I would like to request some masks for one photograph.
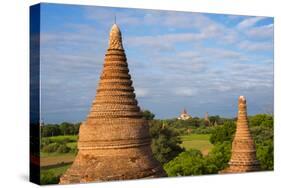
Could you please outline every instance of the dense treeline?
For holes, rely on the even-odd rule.
[[[48,124],[41,126],[41,136],[44,137],[54,136],[63,135],[77,135],[79,131],[79,128],[81,123],[72,123],[64,122],[60,124]]]
[[[220,169],[225,168],[230,157],[230,141],[227,143],[217,144],[208,155],[208,157],[203,157],[201,151],[194,149],[190,149],[186,150],[179,146],[182,142],[179,135],[196,134],[214,134],[213,139],[216,138],[214,129],[216,129],[222,125],[232,125],[231,130],[226,130],[230,133],[226,134],[223,132],[218,134],[217,139],[224,136],[230,138],[235,130],[234,121],[233,119],[220,118],[219,116],[213,116],[211,123],[207,125],[204,119],[195,117],[185,121],[176,119],[158,120],[153,120],[154,114],[146,111],[147,116],[144,117],[149,120],[150,128],[150,134],[152,138],[152,151],[156,159],[163,165],[169,176],[181,175],[182,176],[187,175],[206,174],[217,173]]]
[[[177,118],[162,120],[157,120],[160,121],[164,121],[165,125],[168,127],[174,128],[180,135],[185,135],[192,132],[192,133],[199,134],[208,134],[212,132],[213,127],[224,124],[225,121],[231,121],[234,119],[222,118],[221,117],[217,115],[215,116],[209,116],[209,121],[207,121],[203,118],[194,117],[187,120],[178,120]]]
[[[40,146],[41,152],[46,153],[62,153],[60,154],[67,153],[74,153],[78,152],[76,147],[71,147],[67,144],[71,143],[75,143],[77,141],[76,137],[72,138],[73,137],[67,137],[69,135],[78,135],[79,129],[81,123],[76,123],[74,124],[66,122],[64,122],[60,124],[48,124],[41,126],[41,134],[42,138],[41,139]],[[53,136],[66,136],[66,137],[58,138],[54,139]]]
[[[210,116],[208,124],[203,118],[194,117],[186,121],[175,119],[158,120],[154,119],[155,115],[149,111],[143,111],[144,117],[148,120],[150,129],[149,132],[152,138],[152,142],[151,146],[154,157],[161,163],[169,176],[182,176],[191,175],[212,174],[216,174],[221,170],[227,167],[231,156],[231,145],[236,129],[236,119],[222,118],[219,116]],[[249,116],[249,124],[250,130],[256,145],[257,154],[257,158],[260,162],[261,168],[263,170],[273,170],[274,163],[273,158],[274,149],[273,142],[273,116],[266,114],[259,114],[254,116]],[[76,146],[72,147],[71,143],[76,144],[78,134],[80,123],[73,124],[65,122],[57,125],[45,125],[41,127],[41,134],[43,137],[41,140],[41,152],[51,153],[53,152],[60,153],[77,152]],[[181,145],[181,136],[187,135],[190,134],[207,134],[211,136],[209,140],[213,145],[213,147],[209,153],[204,156],[203,155],[200,150],[189,148],[184,149]],[[63,137],[51,137],[61,135]]]
[[[48,153],[76,153],[77,151],[77,147],[69,147],[68,144],[71,143],[76,143],[77,141],[77,136],[62,136],[64,137],[57,136],[59,137],[43,137],[40,144],[41,152]]]
[[[235,120],[225,120],[222,125],[218,125],[212,128],[211,133],[210,141],[214,146],[210,153],[204,157],[199,150],[190,149],[186,151],[181,153],[176,157],[168,163],[164,164],[164,168],[170,177],[171,176],[198,175],[203,174],[212,174],[217,173],[228,166],[228,162],[230,158],[231,154],[231,145],[235,132],[236,128],[236,124]],[[249,117],[249,122],[250,130],[256,145],[257,154],[257,158],[260,162],[261,170],[273,170],[274,161],[273,160],[274,155],[273,138],[273,116],[266,114],[260,114]]]
[[[262,170],[273,170],[274,164],[274,142],[273,144],[274,138],[274,123],[273,116],[265,114],[260,114],[253,116],[249,117],[250,130],[253,136],[256,145],[257,151],[257,157],[260,162]]]

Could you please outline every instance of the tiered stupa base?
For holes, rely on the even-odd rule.
[[[254,162],[250,161],[251,162],[242,162],[244,161],[238,162],[239,161],[235,162],[231,162],[229,163],[229,167],[219,172],[222,173],[238,173],[251,172],[258,171],[260,170],[260,166],[258,161]]]
[[[159,164],[152,161],[150,156],[146,157],[146,152],[150,153],[150,148],[146,146],[142,147],[123,149],[116,149],[96,150],[94,155],[91,150],[90,152],[84,151],[79,153],[76,158],[72,166],[67,171],[60,179],[60,184],[81,183],[100,181],[125,180],[131,179],[150,178],[162,177],[166,175]]]
[[[219,172],[224,174],[227,173],[239,173],[252,172],[259,171],[259,166],[250,166],[244,165],[246,166],[241,165],[237,166],[239,165],[236,166],[232,165],[232,166],[224,170],[223,170]]]

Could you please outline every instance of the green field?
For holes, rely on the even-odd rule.
[[[41,168],[41,173],[46,173],[50,172],[51,173],[55,176],[59,176],[67,170],[71,165],[72,164],[67,164],[65,165],[58,165],[60,166],[50,168],[46,167]]]
[[[41,167],[53,166],[65,164],[69,164],[69,163],[73,162],[74,159],[76,154],[75,152],[62,153],[54,152],[42,152],[41,150],[40,154],[41,160]],[[77,148],[77,142],[78,136],[76,135],[66,135],[64,136],[43,137],[42,140],[43,141],[48,140],[52,143],[50,144],[59,143],[65,143],[69,148],[73,149]]]
[[[59,142],[65,140],[67,140],[69,142],[77,142],[78,136],[79,135],[63,135],[59,136],[45,137],[42,137],[42,142],[44,139],[48,139],[53,142]]]
[[[187,135],[181,136],[182,143],[181,146],[187,149],[191,149],[191,148],[200,150],[201,151],[203,155],[207,155],[210,150],[211,150],[213,146],[209,141],[210,135],[208,134],[191,134]],[[41,165],[42,167],[58,165],[71,163],[74,159],[76,154],[74,153],[64,153],[66,154],[58,153],[47,153],[41,152]],[[60,136],[46,137],[53,142],[58,142],[67,141],[66,145],[71,148],[76,148],[77,146],[77,140],[78,136],[74,135],[69,135],[65,136]],[[41,138],[44,139],[46,138]]]
[[[197,149],[201,151],[203,155],[207,155],[210,150],[211,150],[213,146],[209,141],[210,135],[208,134],[191,134],[189,135],[181,136],[182,144],[180,145],[186,149]]]
[[[53,153],[55,154],[47,154],[49,155],[42,157],[41,155],[40,165],[41,167],[52,166],[60,164],[67,164],[72,163],[75,158],[76,154],[75,153],[71,153],[63,154]]]
[[[55,184],[59,183],[59,177],[69,168],[71,164],[60,164],[62,165],[58,165],[55,167],[41,167],[40,178],[41,183],[44,184]]]

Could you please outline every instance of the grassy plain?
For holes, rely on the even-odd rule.
[[[62,164],[68,164],[72,162],[74,160],[76,153],[73,152],[65,153],[52,152],[50,153],[41,151],[40,153],[41,161],[41,167],[54,166]],[[77,142],[78,136],[76,135],[66,135],[64,136],[57,136],[47,137],[43,137],[42,140],[47,139],[51,141],[49,142],[56,143],[64,143],[69,147],[72,149],[78,148],[77,147]]]
[[[180,145],[186,149],[197,149],[201,151],[203,155],[207,155],[210,150],[211,150],[213,146],[209,141],[210,135],[208,134],[188,134],[190,135],[181,136],[182,144]]]

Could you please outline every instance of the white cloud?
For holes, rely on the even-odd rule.
[[[223,60],[224,59],[235,59],[242,58],[242,53],[236,51],[224,49],[222,48],[205,48],[204,51],[208,53],[212,56],[213,56],[217,59]]]
[[[142,36],[128,37],[125,39],[126,43],[127,43],[134,46],[143,46],[145,45],[151,47],[159,47],[171,49],[174,44],[175,46],[175,43],[182,43],[194,41],[199,41],[203,39],[207,38],[207,36],[201,33],[189,33],[185,32],[187,33],[170,34],[166,34],[153,36]]]
[[[188,87],[182,87],[180,88],[173,88],[173,92],[177,95],[180,96],[189,97],[194,96],[198,93],[197,89],[192,88]]]
[[[256,42],[245,40],[238,44],[239,48],[244,50],[251,51],[256,51],[254,52],[263,51],[268,51],[273,49],[273,42],[269,41],[270,42]]]
[[[217,90],[221,92],[225,92],[229,91],[233,89],[232,86],[224,84],[220,84],[216,85],[215,91],[216,90]]]
[[[267,38],[271,38],[273,37],[273,33],[274,27],[273,29],[273,24],[270,24],[268,25],[257,27],[252,28],[246,31],[246,35],[252,38],[257,38],[262,39]]]
[[[117,21],[121,28],[129,66],[135,88],[135,92],[142,105],[149,109],[154,104],[155,113],[159,113],[165,105],[171,107],[170,113],[176,109],[176,105],[180,106],[182,102],[178,99],[184,97],[195,99],[184,101],[190,103],[190,108],[202,110],[202,107],[198,107],[198,101],[203,98],[207,101],[212,101],[212,105],[218,105],[225,106],[226,99],[247,92],[255,96],[266,89],[273,88],[273,56],[258,52],[269,52],[273,47],[272,41],[264,40],[260,41],[255,38],[267,39],[272,35],[273,25],[255,27],[256,23],[263,18],[246,18],[238,26],[245,29],[230,28],[214,20],[203,14],[174,12],[157,12],[157,17],[154,11],[147,11],[143,17],[139,16],[138,10],[133,9],[130,11],[125,11],[117,15]],[[81,106],[87,111],[95,92],[103,62],[104,54],[107,45],[108,35],[107,31],[114,19],[114,12],[107,14],[103,11],[97,12],[90,8],[86,18],[95,20],[92,27],[86,26],[89,24],[69,24],[61,26],[62,30],[42,34],[41,42],[42,46],[42,55],[46,73],[44,79],[48,78],[50,82],[44,82],[48,90],[45,94],[45,102],[49,104],[48,109],[54,108],[61,109],[67,105],[68,109]],[[97,22],[99,26],[98,31],[94,26]],[[161,107],[155,105],[156,100]],[[215,107],[208,107],[215,111]]]
[[[146,88],[135,87],[135,91],[137,98],[145,97],[149,95],[149,90]]]
[[[238,30],[239,28],[240,30],[249,28],[253,26],[258,22],[266,18],[264,17],[249,17],[251,18],[247,18],[240,22],[237,26]]]
[[[255,25],[260,21],[266,19],[266,17],[249,17],[251,18],[247,18],[240,22],[236,27],[238,32],[240,32],[240,34],[244,34],[246,36],[250,39],[259,40],[268,39],[272,39],[273,37],[273,24],[272,24],[257,26]]]

